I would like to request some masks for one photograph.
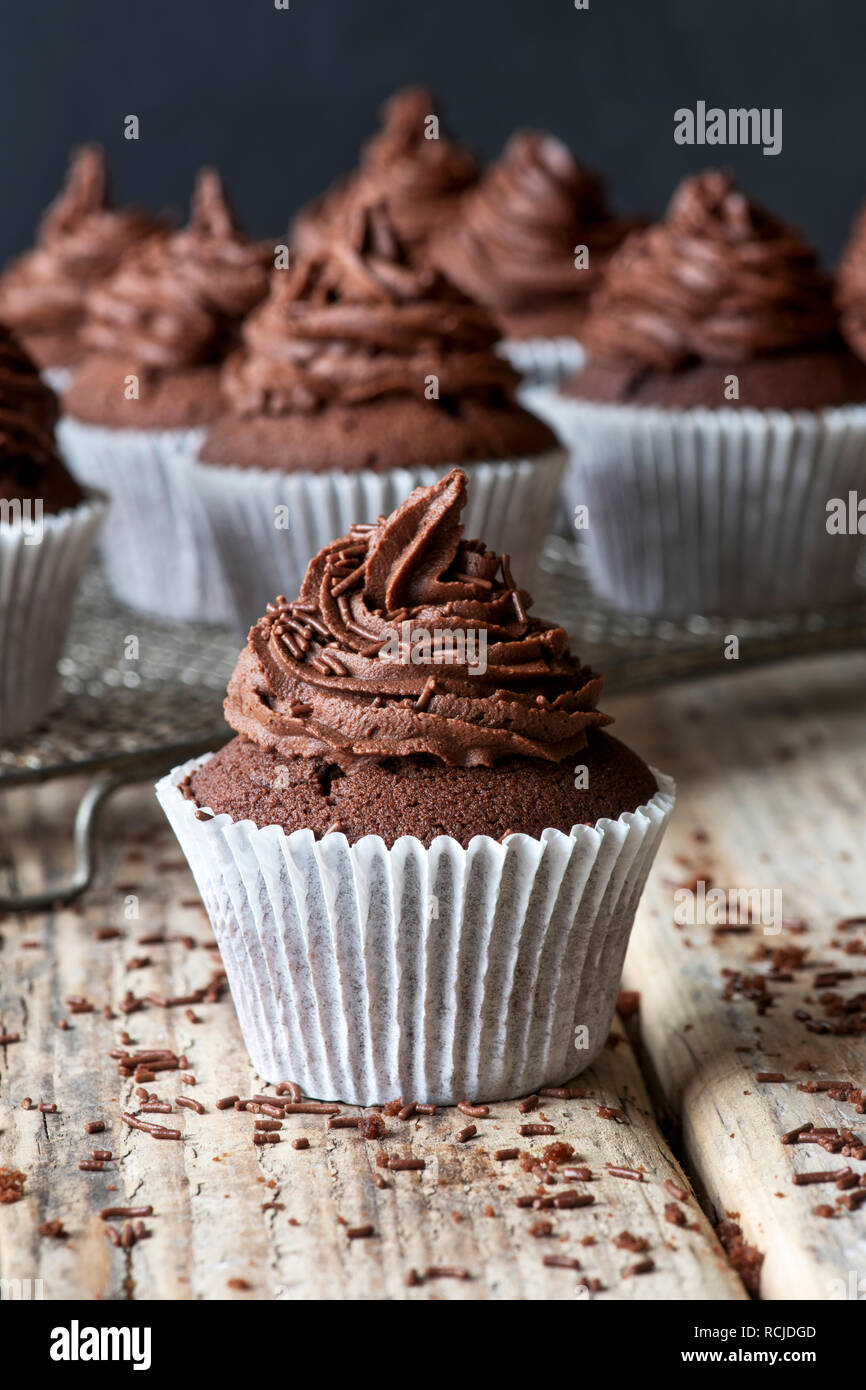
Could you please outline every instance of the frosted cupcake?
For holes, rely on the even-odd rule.
[[[85,494],[61,463],[53,436],[59,408],[53,390],[40,378],[36,365],[5,325],[0,325],[0,739],[7,739],[40,723],[51,709],[57,689],[57,664],[63,645],[79,580],[106,507],[100,497]]]
[[[503,349],[516,367],[535,381],[555,381],[582,365],[581,328],[591,293],[597,289],[611,255],[635,223],[615,219],[607,209],[602,179],[576,162],[566,145],[552,135],[522,130],[511,137],[500,158],[462,200],[457,214],[433,242],[430,256],[465,292],[489,309],[504,335]]]
[[[0,278],[0,318],[9,325],[57,390],[69,383],[69,369],[79,362],[85,350],[81,338],[88,292],[115,271],[122,257],[150,236],[167,230],[167,223],[136,207],[115,208],[110,201],[105,154],[99,146],[87,145],[73,152],[65,185],[41,219],[36,246],[13,261]]]
[[[669,617],[692,613],[756,615],[843,603],[856,595],[857,536],[838,535],[828,523],[833,501],[866,484],[866,369],[841,340],[829,286],[814,253],[801,236],[745,197],[726,174],[711,171],[682,183],[663,222],[631,236],[612,260],[583,332],[590,363],[558,392],[530,392],[533,407],[552,421],[573,452],[566,493],[585,530],[594,582],[605,598],[626,610]]]
[[[274,271],[269,297],[243,324],[243,347],[224,365],[223,390],[232,410],[209,429],[193,471],[193,489],[211,523],[215,553],[220,557],[244,631],[276,592],[297,591],[312,555],[355,521],[374,522],[419,483],[432,483],[450,464],[466,465],[469,478],[469,525],[531,572],[555,504],[564,456],[549,428],[515,402],[518,374],[495,350],[498,333],[486,311],[468,299],[439,272],[412,263],[383,206],[358,207],[326,249],[301,261],[292,271]]]
[[[866,207],[860,213],[855,223],[837,271],[835,296],[842,334],[854,353],[862,360],[866,362]]]
[[[299,254],[315,253],[329,244],[336,229],[357,202],[384,201],[397,233],[415,259],[423,259],[428,240],[455,217],[463,194],[478,178],[478,165],[474,156],[441,128],[437,102],[430,92],[410,87],[393,95],[382,109],[383,128],[364,146],[358,171],[342,179],[297,215],[292,228],[292,245]]]
[[[592,1062],[607,1038],[634,912],[673,802],[673,785],[605,731],[610,720],[597,709],[602,680],[571,655],[563,629],[530,616],[531,598],[517,586],[506,558],[461,535],[467,478],[456,469],[430,488],[418,488],[390,517],[353,528],[314,557],[296,601],[278,597],[252,629],[227,692],[226,718],[238,736],[220,752],[173,770],[156,791],[187,856],[213,923],[253,1064],[269,1082],[293,1078],[312,1096],[371,1105],[398,1096],[443,1103],[511,1097],[566,1080]]]
[[[64,398],[65,414],[58,437],[78,480],[107,491],[113,501],[102,547],[108,578],[117,597],[137,610],[172,621],[225,621],[229,607],[226,590],[184,468],[201,441],[203,427],[226,408],[220,390],[220,366],[238,341],[239,323],[266,293],[274,246],[249,242],[238,227],[216,171],[205,169],[198,175],[189,225],[167,238],[156,239],[133,251],[111,278],[91,293],[82,338],[89,350]]]

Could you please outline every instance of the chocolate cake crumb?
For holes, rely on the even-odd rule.
[[[739,1224],[734,1219],[725,1219],[715,1226],[716,1233],[732,1267],[742,1280],[748,1292],[754,1297],[758,1297],[760,1286],[760,1277],[764,1254],[746,1242]]]

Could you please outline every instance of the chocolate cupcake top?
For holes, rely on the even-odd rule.
[[[54,429],[59,413],[57,400],[52,390],[42,381],[36,365],[8,327],[0,323],[0,499],[7,501],[41,497],[46,511],[55,512],[74,506],[84,495],[61,462],[56,451]]]
[[[866,206],[858,216],[838,268],[835,294],[842,334],[854,352],[866,362]]]
[[[96,145],[87,145],[73,154],[64,188],[42,218],[36,247],[14,261],[0,280],[0,316],[30,342],[38,357],[45,357],[40,351],[40,339],[70,339],[62,348],[66,363],[41,361],[40,365],[66,365],[79,358],[82,349],[75,339],[85,316],[87,291],[111,274],[131,247],[166,228],[166,223],[137,208],[115,208],[110,203],[105,153]]]
[[[385,397],[412,396],[424,401],[431,375],[436,375],[439,398],[504,396],[510,399],[520,378],[493,349],[499,333],[485,310],[469,300],[439,272],[412,265],[383,206],[358,206],[341,236],[335,236],[326,250],[303,260],[294,271],[274,271],[268,299],[248,317],[243,327],[243,348],[226,362],[223,389],[235,413],[277,415],[295,411],[312,411],[330,404],[355,404]]]
[[[269,267],[273,261],[273,245],[249,242],[238,226],[217,171],[205,167],[197,177],[188,226],[170,236],[150,241],[127,257],[114,275],[90,294],[83,340],[88,348],[101,355],[130,358],[151,371],[164,372],[220,361],[236,343],[239,322],[267,293]]]
[[[433,487],[418,487],[395,513],[374,525],[356,526],[312,560],[297,601],[279,597],[252,629],[228,688],[225,719],[238,734],[283,757],[324,755],[344,769],[364,760],[427,754],[453,766],[491,765],[516,756],[558,762],[585,747],[587,731],[611,722],[596,708],[603,681],[569,653],[567,635],[560,627],[529,616],[530,596],[513,581],[507,556],[497,556],[479,541],[462,539],[460,515],[466,501],[466,476],[456,468]]]
[[[383,128],[364,147],[358,172],[341,181],[300,213],[294,227],[295,244],[302,253],[317,249],[359,198],[366,202],[385,200],[398,233],[416,255],[436,230],[454,214],[460,195],[478,179],[478,165],[474,156],[440,128],[434,136],[430,117],[439,120],[436,100],[428,90],[410,88],[395,93],[382,109]]]
[[[800,235],[743,195],[727,173],[710,171],[684,181],[674,195],[664,220],[644,231],[632,234],[611,260],[584,327],[583,342],[598,361],[633,364],[635,368],[672,372],[692,362],[737,363],[775,353],[820,347],[832,340],[836,328],[828,281],[819,268],[817,256]]]
[[[432,256],[465,291],[500,315],[562,307],[563,299],[571,301],[572,308],[596,288],[606,262],[634,224],[613,219],[606,207],[602,179],[577,163],[566,145],[554,136],[533,131],[521,131],[512,136],[499,159],[462,201],[459,215],[432,247]],[[589,252],[587,268],[575,268],[575,247],[586,244]]]

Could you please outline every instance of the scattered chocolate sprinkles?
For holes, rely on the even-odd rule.
[[[819,1170],[795,1174],[792,1179],[793,1184],[799,1186],[835,1182],[851,1173],[851,1169],[840,1169],[838,1170]]]
[[[666,1179],[663,1185],[666,1191],[678,1201],[684,1203],[688,1202],[689,1196],[687,1190],[682,1187],[673,1179]]]
[[[200,1115],[205,1114],[205,1107],[195,1099],[184,1096],[177,1096],[175,1102],[177,1106],[189,1109]]]
[[[427,710],[431,700],[436,692],[436,685],[435,678],[431,676],[427,680],[422,690],[415,703],[415,708],[416,712],[423,712]]]
[[[608,1175],[617,1178],[633,1180],[639,1182],[643,1180],[643,1175],[639,1170],[624,1166],[616,1166],[607,1164],[607,1169]]]
[[[449,1278],[461,1280],[467,1280],[471,1278],[470,1272],[465,1268],[454,1266],[428,1266],[424,1272],[424,1278],[428,1279]]]

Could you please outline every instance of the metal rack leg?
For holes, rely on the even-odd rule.
[[[128,775],[102,776],[89,786],[78,805],[74,825],[75,867],[73,878],[65,884],[40,893],[11,896],[0,895],[0,912],[21,913],[45,911],[57,904],[67,905],[85,892],[92,882],[96,869],[96,834],[99,811],[106,798],[115,790],[130,783]]]

